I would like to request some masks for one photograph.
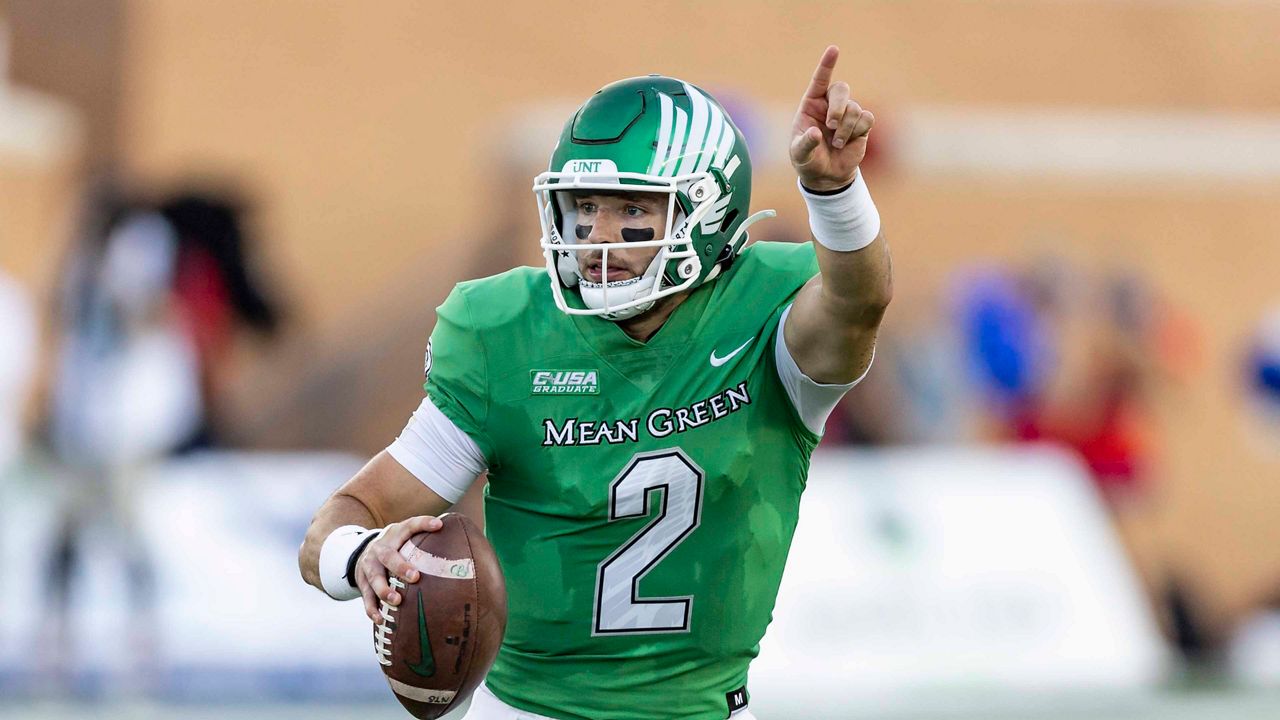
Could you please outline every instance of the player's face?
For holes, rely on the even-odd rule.
[[[665,235],[669,196],[663,193],[616,193],[595,191],[575,194],[578,226],[574,229],[578,242],[589,244],[615,243],[622,245],[626,243],[659,239]],[[642,275],[661,248],[651,246],[609,251],[608,278],[604,277],[602,251],[583,251],[576,254],[582,276],[592,282],[617,282]]]

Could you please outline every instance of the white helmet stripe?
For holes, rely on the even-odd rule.
[[[688,83],[684,83],[685,92],[691,103],[692,115],[688,139],[685,145],[686,149],[678,170],[677,174],[686,174],[694,172],[696,167],[700,164],[704,149],[703,145],[709,120],[708,114],[709,103],[703,95]]]
[[[735,155],[730,158],[724,169],[725,177],[731,179],[736,170],[740,166],[740,161],[739,157]]]
[[[711,117],[710,126],[704,142],[704,151],[701,155],[696,172],[707,172],[717,154],[718,146],[725,125],[723,112],[714,104],[710,104]]]
[[[719,231],[721,222],[724,218],[726,214],[728,206],[732,199],[732,194],[724,196],[717,200],[712,210],[704,219],[701,225],[703,233],[713,233]]]
[[[734,146],[736,139],[732,126],[728,123],[724,123],[723,129],[715,156],[714,165],[723,169]]]
[[[675,110],[675,119],[673,136],[660,172],[664,176],[671,176],[675,174],[675,170],[678,165],[679,155],[683,148],[688,124],[688,115],[683,109],[677,106]]]
[[[660,102],[661,118],[656,140],[656,149],[647,172],[651,174],[661,174],[660,163],[664,160],[669,148],[669,142],[673,120],[673,100],[664,93],[657,93]]]

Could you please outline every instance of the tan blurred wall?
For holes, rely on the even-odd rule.
[[[1263,110],[1280,108],[1280,43],[1274,43],[1280,9],[1258,4],[1008,2],[762,3],[720,2],[644,4],[643,17],[674,19],[667,31],[636,32],[636,6],[605,3],[586,12],[580,2],[542,3],[535,12],[496,4],[379,3],[233,0],[218,3],[136,0],[130,10],[123,147],[129,166],[145,176],[172,179],[191,173],[223,172],[251,178],[271,208],[268,221],[281,253],[322,322],[343,322],[351,299],[377,287],[386,274],[420,261],[423,244],[473,231],[485,216],[476,196],[493,133],[508,133],[522,106],[551,97],[575,98],[616,77],[650,71],[680,73],[712,86],[747,88],[763,101],[793,97],[825,41],[840,41],[846,50],[841,67],[860,95],[883,103],[946,102],[1053,105],[1064,109],[1094,105],[1180,109],[1207,107]],[[701,30],[710,40],[691,42]]]
[[[533,237],[512,237],[508,256],[480,240],[512,202],[532,216],[532,198],[502,193],[492,200],[485,172],[495,161],[494,144],[512,142],[526,107],[582,97],[610,79],[647,72],[674,73],[713,87],[741,88],[763,103],[792,102],[826,42],[843,46],[839,71],[872,109],[948,104],[1059,108],[1066,117],[1087,108],[1280,113],[1280,5],[1243,2],[949,2],[942,0],[846,3],[712,1],[627,3],[544,2],[536,4],[223,0],[218,3],[132,0],[128,14],[120,146],[128,168],[142,178],[165,183],[195,174],[242,178],[259,197],[267,256],[282,269],[313,340],[279,378],[303,372],[296,361],[358,351],[366,369],[359,392],[387,398],[388,411],[354,429],[364,447],[390,436],[416,401],[421,346],[430,325],[430,308],[473,267],[505,265],[532,257]],[[934,292],[951,267],[978,257],[1022,257],[1029,237],[1050,226],[1070,241],[1063,254],[1099,267],[1116,258],[1139,263],[1203,329],[1206,358],[1196,378],[1159,399],[1163,486],[1153,513],[1133,531],[1142,562],[1156,575],[1171,566],[1205,579],[1215,611],[1232,613],[1280,577],[1280,536],[1271,517],[1280,503],[1280,468],[1245,446],[1233,383],[1240,342],[1265,303],[1280,297],[1274,269],[1280,266],[1280,187],[1268,182],[1182,183],[1151,189],[1115,181],[933,177],[899,171],[876,179],[873,186],[893,245],[902,302]],[[757,194],[796,217],[800,211],[785,178],[775,173]],[[334,384],[317,381],[308,396],[322,399]]]
[[[82,151],[86,165],[97,169],[109,164],[115,152],[118,130],[121,70],[120,66],[125,0],[0,0],[10,20],[12,33],[10,75],[16,83],[56,96],[75,107],[88,118]]]
[[[0,57],[9,85],[6,98],[0,96],[0,122],[23,128],[7,134],[25,140],[7,149],[0,142],[0,266],[8,269],[40,296],[46,296],[68,235],[79,181],[86,167],[105,167],[113,156],[117,128],[123,0],[0,0],[0,26],[8,25],[7,57]]]
[[[48,294],[64,244],[62,239],[66,232],[68,208],[74,200],[79,170],[73,158],[56,158],[47,162],[7,161],[0,154],[0,270],[15,277],[34,295],[44,297]]]

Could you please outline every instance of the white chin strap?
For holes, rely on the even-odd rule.
[[[653,260],[642,276],[604,283],[596,283],[583,278],[580,273],[576,273],[578,289],[583,302],[588,308],[598,309],[625,304],[652,292],[659,272],[659,261],[665,253],[659,252]],[[653,308],[656,303],[656,299],[600,315],[603,318],[615,322],[635,317]]]

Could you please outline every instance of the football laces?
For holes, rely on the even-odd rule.
[[[399,609],[384,600],[380,604],[379,612],[383,621],[375,628],[375,649],[380,665],[389,666],[393,663],[390,658],[391,654],[391,635],[393,635],[396,622],[394,613]],[[395,576],[391,575],[388,580],[393,589],[403,589],[407,586]]]

